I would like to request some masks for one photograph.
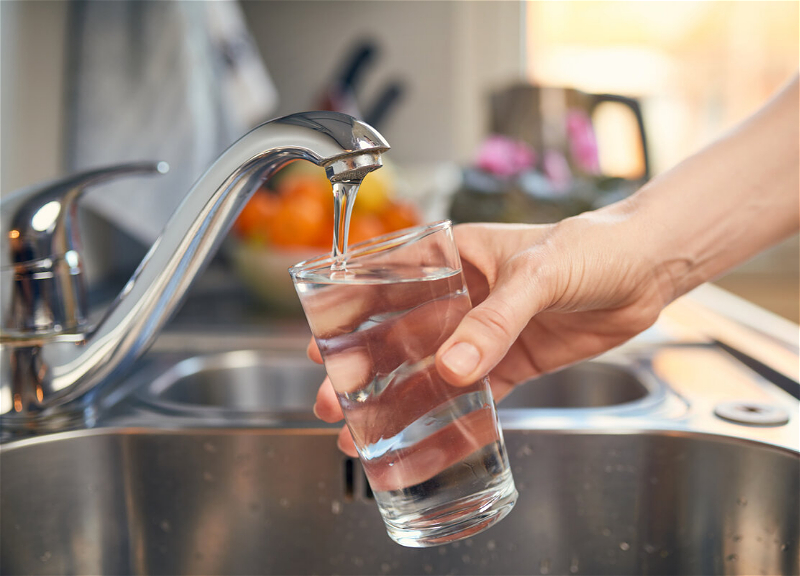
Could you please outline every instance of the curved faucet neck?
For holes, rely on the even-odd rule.
[[[347,115],[331,112],[311,112],[288,116],[262,124],[238,140],[215,161],[188,192],[156,241],[97,327],[79,338],[54,335],[29,341],[3,339],[3,366],[19,365],[20,354],[29,366],[25,374],[4,374],[0,397],[0,414],[14,418],[52,411],[81,397],[100,383],[111,381],[129,367],[146,349],[181,302],[193,280],[215,253],[233,221],[253,193],[275,172],[290,161],[302,159],[324,166],[330,180],[355,181],[381,166],[381,154],[390,148],[382,136],[369,126]],[[20,388],[36,389],[24,395],[25,403],[17,402]],[[34,373],[38,381],[29,383]]]

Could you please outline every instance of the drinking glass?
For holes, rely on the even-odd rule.
[[[331,257],[322,257],[297,264],[289,270],[295,286],[390,537],[403,546],[424,547],[447,543],[477,534],[503,518],[512,509],[517,496],[488,379],[483,378],[465,387],[453,387],[440,377],[433,361],[437,350],[450,335],[471,306],[450,221],[442,221],[379,237],[351,247],[343,270]]]

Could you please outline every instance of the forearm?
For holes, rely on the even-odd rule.
[[[629,238],[643,251],[661,279],[665,300],[671,300],[742,262],[796,232],[800,226],[798,126],[798,82],[796,78],[763,108],[730,133],[653,181],[628,200],[609,209],[612,214],[624,216],[630,232]]]

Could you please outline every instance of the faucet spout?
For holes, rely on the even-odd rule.
[[[44,418],[83,398],[100,384],[112,382],[143,353],[178,306],[195,277],[215,253],[233,221],[256,189],[272,174],[290,161],[302,159],[324,167],[330,181],[355,181],[381,166],[381,154],[390,148],[382,136],[368,125],[344,114],[332,112],[307,112],[284,117],[262,124],[238,140],[213,163],[189,191],[130,279],[97,326],[86,333],[59,332],[24,335],[3,333],[0,341],[3,369],[0,385],[0,414],[4,425],[22,424],[28,427],[31,418]]]

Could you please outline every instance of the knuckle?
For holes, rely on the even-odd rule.
[[[500,303],[495,303],[495,305],[486,307],[476,310],[476,320],[488,330],[492,336],[501,338],[504,341],[509,341],[514,339],[513,326],[514,324],[512,320],[513,316],[512,312],[507,305]]]

